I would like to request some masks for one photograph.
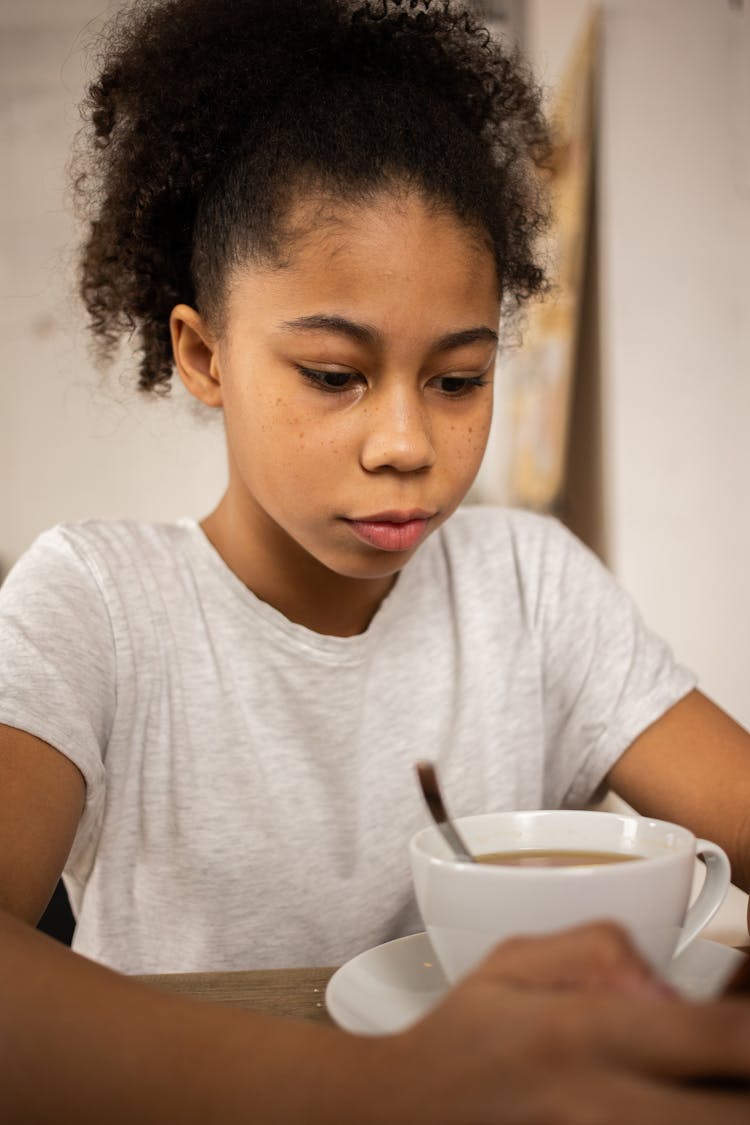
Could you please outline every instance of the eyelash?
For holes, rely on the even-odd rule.
[[[307,380],[314,386],[325,393],[341,393],[350,389],[348,382],[338,386],[329,384],[324,380],[332,378],[340,378],[348,381],[357,378],[352,374],[340,372],[321,371],[297,365],[297,369],[303,376]]]
[[[357,375],[340,372],[327,372],[296,365],[298,370],[304,378],[319,390],[327,394],[341,394],[351,389],[347,382],[337,387],[326,383],[326,379],[339,377],[349,381],[359,378]],[[457,391],[451,392],[443,390],[442,393],[449,398],[461,398],[466,396],[476,389],[487,385],[487,379],[483,376],[466,377],[452,376],[437,377],[449,382],[461,384]]]

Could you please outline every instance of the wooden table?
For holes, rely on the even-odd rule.
[[[265,970],[171,974],[140,976],[138,979],[169,991],[198,999],[241,1007],[270,1014],[306,1019],[333,1026],[326,1009],[324,997],[326,986],[335,968],[296,968],[283,970]]]
[[[197,999],[236,1006],[275,1015],[304,1019],[333,1026],[325,1006],[325,989],[335,967],[227,972],[212,972],[142,976],[138,979],[169,991]],[[750,954],[750,946],[743,946],[741,951]]]

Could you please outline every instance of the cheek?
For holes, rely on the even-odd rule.
[[[447,436],[450,449],[450,460],[464,473],[471,473],[476,471],[483,457],[489,434],[491,419],[491,410],[478,411],[469,419],[451,423]]]
[[[491,421],[490,417],[483,417],[468,426],[466,436],[466,442],[468,455],[474,457],[481,457],[483,455],[489,435]]]
[[[225,429],[231,456],[247,485],[252,489],[257,487],[266,488],[289,474],[303,444],[305,431],[304,422],[288,410],[280,398],[237,392],[225,396]]]
[[[250,470],[251,484],[255,483],[268,498],[275,496],[289,512],[306,513],[322,496],[326,496],[331,492],[332,483],[343,471],[344,450],[345,442],[327,433],[315,424],[315,419],[300,411],[291,410],[287,407],[270,417],[266,415],[260,423],[257,448],[247,455],[245,462]]]

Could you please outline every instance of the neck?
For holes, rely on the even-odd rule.
[[[370,579],[351,578],[337,574],[324,566],[294,541],[264,513],[251,520],[236,509],[227,493],[213,512],[201,522],[202,530],[224,561],[243,583],[259,598],[276,609],[291,621],[323,635],[352,636],[364,632],[397,578],[393,575]]]

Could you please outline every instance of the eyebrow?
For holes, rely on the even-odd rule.
[[[355,322],[340,316],[329,314],[313,314],[283,322],[278,326],[283,330],[296,332],[315,331],[323,331],[345,336],[357,342],[371,346],[382,342],[382,335],[372,326]],[[433,350],[440,351],[452,350],[478,342],[490,342],[497,345],[499,335],[487,326],[478,326],[446,334],[437,340],[433,346]]]

